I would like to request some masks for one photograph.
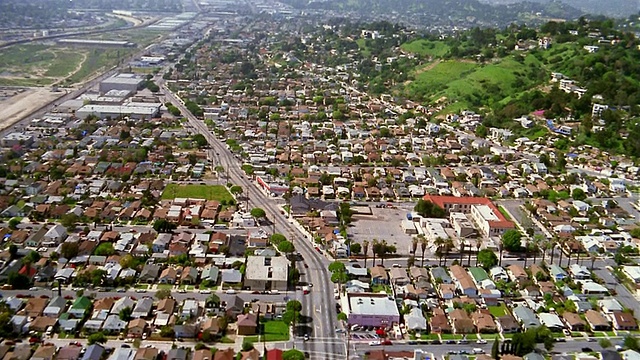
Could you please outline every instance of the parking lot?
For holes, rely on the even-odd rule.
[[[391,245],[396,246],[398,255],[408,255],[411,249],[412,239],[414,235],[408,235],[403,232],[401,226],[402,219],[406,219],[406,213],[411,210],[399,208],[395,209],[389,208],[377,208],[373,203],[371,206],[372,215],[354,215],[352,224],[348,231],[352,239],[356,242],[362,244],[363,240],[367,240],[371,243],[372,239],[385,240]]]

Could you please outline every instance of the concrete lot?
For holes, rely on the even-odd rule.
[[[64,95],[64,92],[53,92],[47,87],[45,88],[31,88],[19,94],[0,101],[0,130],[4,130],[30,113],[34,110],[39,108],[56,99]]]
[[[371,243],[374,238],[380,240],[387,240],[388,244],[396,246],[398,255],[408,255],[411,249],[413,235],[408,235],[403,232],[401,226],[402,219],[406,219],[407,210],[399,208],[398,209],[376,208],[375,203],[371,205],[372,215],[354,215],[352,225],[349,229],[348,232],[354,241],[361,244],[365,239]],[[371,249],[368,254],[371,255]]]

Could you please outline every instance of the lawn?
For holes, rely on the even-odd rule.
[[[401,45],[401,48],[404,50],[412,53],[434,57],[442,57],[448,53],[450,48],[447,44],[441,41],[432,41],[424,39],[421,39],[410,42]]]
[[[136,289],[148,289],[149,287],[149,285],[145,284],[137,284],[133,287]]]
[[[157,287],[157,289],[165,289],[169,290],[173,289],[174,285],[170,284],[158,284]]]
[[[386,285],[382,285],[376,284],[377,285],[372,285],[371,290],[375,293],[383,292],[383,291],[387,293],[388,294],[392,294],[391,289],[390,287]]]
[[[442,340],[459,340],[463,339],[463,335],[457,334],[440,334]]]
[[[260,341],[289,341],[289,328],[283,321],[279,320],[272,320],[264,322],[265,336],[264,340],[258,336],[253,336],[247,337],[247,339],[257,344]]]
[[[499,306],[490,306],[488,307],[491,314],[493,316],[497,318],[498,317],[506,315],[506,308],[504,304],[503,304]]]
[[[195,184],[183,185],[171,183],[166,186],[161,196],[162,200],[178,198],[191,198],[222,201],[228,202],[234,199],[233,198],[226,188],[221,185],[203,185]]]

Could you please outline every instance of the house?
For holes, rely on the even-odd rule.
[[[489,272],[490,277],[495,281],[509,281],[509,276],[505,269],[499,266],[494,266],[496,267],[491,268]]]
[[[404,268],[402,268],[392,267],[389,272],[391,284],[395,286],[402,286],[406,285],[410,283],[410,280],[407,274],[407,270]]]
[[[541,323],[552,331],[555,332],[560,332],[565,328],[564,324],[558,315],[551,313],[543,313],[545,312],[537,314]]]
[[[139,338],[143,336],[145,333],[147,329],[147,324],[146,320],[142,319],[134,319],[130,321],[129,322],[127,328],[127,336],[130,337],[135,337]]]
[[[538,319],[535,314],[530,308],[523,306],[518,306],[514,308],[513,307],[512,312],[514,317],[523,327],[526,330],[537,327],[541,325]]]
[[[574,331],[584,331],[586,327],[586,323],[578,314],[566,311],[562,314],[563,318],[569,329],[569,330]]]
[[[198,301],[193,299],[188,299],[184,300],[180,315],[182,319],[188,319],[198,317],[200,314],[200,307]]]
[[[57,224],[47,231],[43,238],[43,241],[55,244],[58,244],[67,238],[67,233],[65,227],[59,224]]]
[[[258,320],[256,315],[252,313],[249,313],[238,315],[236,324],[237,328],[237,335],[252,335],[256,334],[257,326],[257,322]]]
[[[467,314],[465,310],[461,309],[455,309],[449,313],[449,315],[454,333],[459,334],[470,334],[476,332],[476,328],[473,321]]]
[[[278,290],[283,291],[287,290],[288,270],[289,260],[285,257],[248,256],[246,262],[245,280],[244,285],[253,290]]]
[[[56,346],[52,345],[48,345],[44,346],[41,346],[36,349],[31,358],[31,360],[54,360],[54,359],[56,352]]]
[[[88,346],[85,353],[82,357],[81,360],[100,360],[105,352],[105,348],[102,345],[98,344],[94,344]]]
[[[220,333],[221,328],[220,327],[220,318],[216,317],[207,317],[207,318],[202,324],[201,322],[200,331],[203,333],[207,332],[213,336],[218,336]]]
[[[445,268],[441,267],[435,267],[430,269],[431,277],[432,281],[437,281],[442,283],[443,284],[451,284],[454,282],[453,281],[447,272]]]
[[[77,360],[79,359],[82,348],[82,347],[77,346],[73,345],[66,345],[68,346],[63,346],[58,352],[56,359],[57,360]]]
[[[220,350],[216,351],[215,356],[214,354],[213,360],[234,360],[236,359],[234,350],[232,347],[224,350]]]
[[[177,271],[175,268],[171,267],[166,267],[161,273],[158,279],[158,282],[162,284],[172,284],[176,283],[177,275]]]
[[[430,324],[431,332],[436,333],[451,333],[452,329],[444,312],[441,308],[433,308],[433,314],[430,320]]]
[[[475,284],[472,278],[466,270],[462,266],[458,265],[454,265],[450,267],[450,269],[453,276],[456,287],[462,294],[471,297],[477,297],[477,289]]]
[[[385,268],[381,266],[374,266],[369,269],[369,271],[371,275],[371,280],[373,285],[388,285],[389,283],[389,278]]]
[[[283,350],[275,348],[271,350],[267,350],[265,358],[267,360],[283,360],[282,356]],[[204,360],[202,359],[196,359],[195,356],[193,360]],[[623,359],[626,360],[638,360],[636,359]]]
[[[560,267],[552,263],[549,267],[549,271],[551,276],[554,281],[561,281],[565,279],[568,276],[566,272]]]
[[[169,350],[169,351],[166,356],[165,360],[187,360],[188,352],[188,350],[184,348],[177,348]]]
[[[578,280],[590,279],[591,278],[591,274],[587,267],[574,263],[569,266],[569,271],[573,279]]]
[[[181,274],[180,279],[181,284],[195,284],[197,280],[198,276],[198,268],[189,266],[183,269]]]
[[[638,326],[633,314],[625,312],[619,311],[615,311],[612,315],[612,321],[614,329],[619,330],[638,330]]]
[[[84,296],[81,296],[74,301],[72,305],[68,311],[68,313],[74,316],[79,319],[82,319],[92,306],[92,301],[88,298]]]
[[[485,309],[479,309],[470,315],[477,329],[478,333],[493,333],[497,332],[497,327],[490,312]]]
[[[611,328],[611,326],[604,316],[600,312],[593,310],[589,310],[585,312],[585,317],[586,321],[589,325],[589,326],[592,331],[609,331]]]
[[[225,269],[221,270],[221,279],[222,283],[227,284],[238,284],[242,282],[242,274],[239,270],[235,269]]]
[[[511,280],[519,284],[520,284],[524,281],[528,280],[528,275],[525,270],[521,266],[514,264],[507,267],[507,272]]]
[[[427,330],[427,321],[422,312],[420,308],[415,307],[410,310],[409,314],[405,316],[405,322],[408,329],[413,330]]]
[[[117,314],[112,314],[107,317],[102,326],[102,331],[106,333],[118,333],[122,331],[126,328],[128,323],[125,321],[121,320]]]
[[[45,316],[57,318],[63,313],[66,308],[66,301],[62,296],[57,296],[52,299],[44,310],[43,315]]]
[[[507,314],[497,318],[497,322],[498,328],[502,333],[515,333],[520,331],[520,326],[514,317],[508,314]]]
[[[160,266],[155,264],[146,264],[143,268],[138,279],[139,282],[151,284],[155,282],[160,272]]]
[[[183,338],[187,338],[192,339],[196,337],[198,333],[198,328],[197,324],[185,324],[181,325],[175,325],[174,328],[175,337],[180,339]]]
[[[156,356],[157,357],[159,352],[157,348],[153,347],[145,347],[141,348],[138,348],[135,355],[134,360],[156,360]]]
[[[42,315],[44,310],[46,307],[49,300],[45,298],[34,297],[27,300],[26,304],[24,308],[20,313],[29,317],[38,317]]]
[[[133,309],[131,316],[134,318],[145,318],[150,315],[153,305],[153,299],[149,297],[145,297],[138,300],[135,307]]]

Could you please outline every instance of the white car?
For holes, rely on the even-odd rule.
[[[237,293],[236,290],[232,289],[228,289],[226,292],[226,294],[235,294]]]
[[[186,289],[180,289],[176,292],[181,293],[186,293],[187,292]]]
[[[381,341],[377,340],[379,341],[373,341],[369,342],[369,346],[377,346],[381,345]]]
[[[477,340],[476,343],[479,344],[487,344],[487,341],[483,339],[479,339],[481,340]]]
[[[211,294],[211,290],[203,289],[205,290],[200,290],[200,294]]]
[[[138,293],[146,293],[147,291],[147,289],[136,289],[135,292]]]

